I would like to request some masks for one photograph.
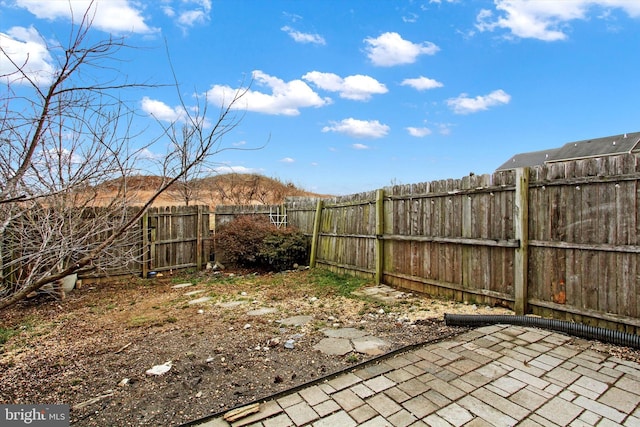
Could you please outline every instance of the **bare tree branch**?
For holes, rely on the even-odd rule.
[[[0,134],[0,281],[0,310],[18,302],[32,292],[74,273],[98,269],[109,269],[116,263],[128,264],[138,257],[127,243],[131,233],[139,233],[138,225],[146,210],[171,186],[179,182],[186,183],[216,154],[225,150],[221,140],[238,125],[241,118],[235,106],[248,89],[239,90],[221,108],[215,121],[207,117],[207,99],[200,100],[195,110],[189,109],[178,91],[183,108],[187,113],[183,121],[163,126],[163,135],[177,151],[162,158],[162,182],[151,196],[138,208],[132,209],[129,179],[134,175],[136,158],[142,148],[133,149],[132,123],[135,111],[120,99],[120,91],[155,85],[135,84],[119,80],[116,67],[108,67],[121,49],[128,48],[123,39],[110,38],[92,43],[89,36],[95,11],[93,1],[77,25],[72,26],[68,43],[62,48],[49,46],[50,52],[59,52],[57,69],[47,85],[30,76],[27,63],[18,63],[0,45],[0,52],[17,68],[13,74],[7,76],[8,88],[6,97],[1,99]],[[117,183],[116,190],[106,202],[98,199],[101,186],[108,182]],[[114,77],[107,81],[98,79],[91,70],[114,71]],[[178,81],[172,69],[176,89]]]

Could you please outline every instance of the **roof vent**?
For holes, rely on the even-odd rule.
[[[613,141],[612,145],[613,143],[614,147],[616,145],[616,141]]]
[[[625,133],[624,136],[625,140],[627,137],[627,133]]]

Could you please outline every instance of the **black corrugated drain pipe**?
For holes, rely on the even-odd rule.
[[[640,349],[640,335],[639,335],[576,323],[565,321],[528,316],[518,315],[478,315],[452,314],[446,313],[444,317],[446,325],[451,326],[464,326],[475,327],[502,324],[530,327],[534,327],[551,330],[586,339],[593,339],[606,343]]]

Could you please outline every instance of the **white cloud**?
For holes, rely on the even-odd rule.
[[[180,26],[191,27],[197,24],[201,24],[207,21],[208,15],[204,11],[200,10],[188,10],[190,11],[185,11],[180,14],[177,21]]]
[[[417,22],[418,18],[418,15],[414,13],[410,13],[402,17],[403,22],[409,23],[413,23]]]
[[[407,127],[406,129],[411,136],[418,137],[422,137],[430,135],[432,133],[431,129],[424,127],[419,128],[415,127]]]
[[[206,24],[209,20],[212,7],[211,0],[183,0],[178,3],[178,9],[175,8],[168,5],[163,6],[162,9],[165,15],[175,20],[176,24],[184,29],[199,25]]]
[[[342,133],[355,138],[380,138],[386,136],[390,130],[389,126],[382,124],[377,120],[368,121],[351,118],[347,118],[339,122],[330,122],[330,126],[326,126],[322,128],[322,132],[333,132]]]
[[[164,155],[159,153],[155,153],[149,149],[148,148],[144,148],[138,152],[138,158],[141,160],[157,160],[161,159],[165,156]]]
[[[352,148],[353,148],[357,150],[366,150],[370,149],[370,147],[364,144],[358,143],[354,143],[356,144],[352,144]]]
[[[161,9],[166,16],[170,18],[174,18],[176,15],[176,11],[169,5],[163,5],[161,8]]]
[[[60,19],[74,19],[77,23],[86,11],[91,7],[92,9],[89,13],[93,21],[92,27],[108,32],[123,33],[132,32],[146,34],[159,32],[159,29],[151,27],[146,24],[141,10],[136,9],[132,4],[139,5],[139,3],[132,3],[127,0],[94,1],[88,0],[58,1],[26,0],[17,0],[17,6],[24,8],[38,18],[51,20]]]
[[[381,35],[377,38],[368,38],[363,41],[368,45],[365,49],[368,57],[374,65],[381,66],[390,66],[415,63],[417,57],[424,54],[434,55],[440,48],[431,42],[425,42],[417,44],[403,39],[397,32],[388,32]]]
[[[473,98],[468,97],[467,94],[462,94],[456,98],[447,99],[447,105],[457,114],[467,114],[485,110],[491,107],[507,104],[510,102],[511,96],[504,91],[500,89],[494,91],[487,95]]]
[[[436,80],[421,76],[418,78],[406,79],[400,84],[403,85],[410,86],[420,91],[443,87],[443,83]]]
[[[239,141],[232,143],[232,146],[236,147],[240,147],[246,145],[247,143],[246,141],[242,140],[240,141]]]
[[[142,110],[157,120],[173,123],[174,122],[183,122],[186,118],[186,111],[180,106],[173,108],[160,101],[151,99],[147,97],[143,97],[141,104]]]
[[[235,106],[236,109],[245,109],[250,111],[276,115],[286,115],[293,116],[301,114],[299,108],[312,107],[321,107],[331,103],[331,98],[322,98],[316,93],[302,80],[294,80],[287,82],[268,75],[259,70],[253,72],[253,78],[255,83],[271,88],[271,93],[267,94],[249,89]],[[238,90],[222,85],[214,85],[207,93],[208,100],[215,105],[220,106],[227,104]]]
[[[224,174],[229,173],[246,174],[259,173],[263,170],[259,168],[250,168],[243,166],[220,165],[222,166],[214,167],[209,170],[213,173]]]
[[[311,82],[321,89],[339,93],[340,98],[363,101],[369,100],[375,94],[383,94],[388,92],[386,86],[370,76],[360,75],[354,75],[345,77],[344,79],[333,73],[324,73],[316,71],[312,71],[302,76],[303,79]]]
[[[290,157],[286,157],[279,160],[279,161],[283,163],[293,163],[296,161],[292,158]]]
[[[451,133],[451,129],[452,125],[448,123],[442,123],[438,125],[438,133],[440,133],[442,135],[450,135]]]
[[[33,27],[26,28],[22,27],[13,27],[5,33],[0,33],[0,43],[6,55],[0,54],[0,75],[4,76],[1,81],[5,83],[28,84],[28,79],[32,80],[37,86],[51,84],[55,69],[52,64],[53,60],[44,41]],[[26,75],[26,79],[20,74],[16,74],[18,70],[7,56],[22,69],[22,72]]]
[[[321,45],[327,44],[324,38],[318,34],[304,33],[297,31],[292,28],[288,26],[285,26],[280,29],[285,32],[295,41],[299,43],[309,43]]]
[[[594,7],[609,9],[619,8],[625,11],[630,17],[640,17],[640,2],[632,0],[574,0],[552,1],[524,0],[495,0],[496,14],[490,10],[484,9],[478,14],[476,27],[481,31],[492,31],[498,28],[507,29],[514,36],[522,38],[533,38],[545,41],[552,41],[563,40],[567,38],[566,30],[568,23],[573,20],[584,20],[589,18],[589,11]]]

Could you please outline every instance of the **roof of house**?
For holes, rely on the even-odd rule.
[[[640,132],[635,132],[611,136],[568,143],[559,148],[517,154],[496,169],[497,171],[504,170],[541,165],[548,163],[615,155],[629,153],[640,149]]]

